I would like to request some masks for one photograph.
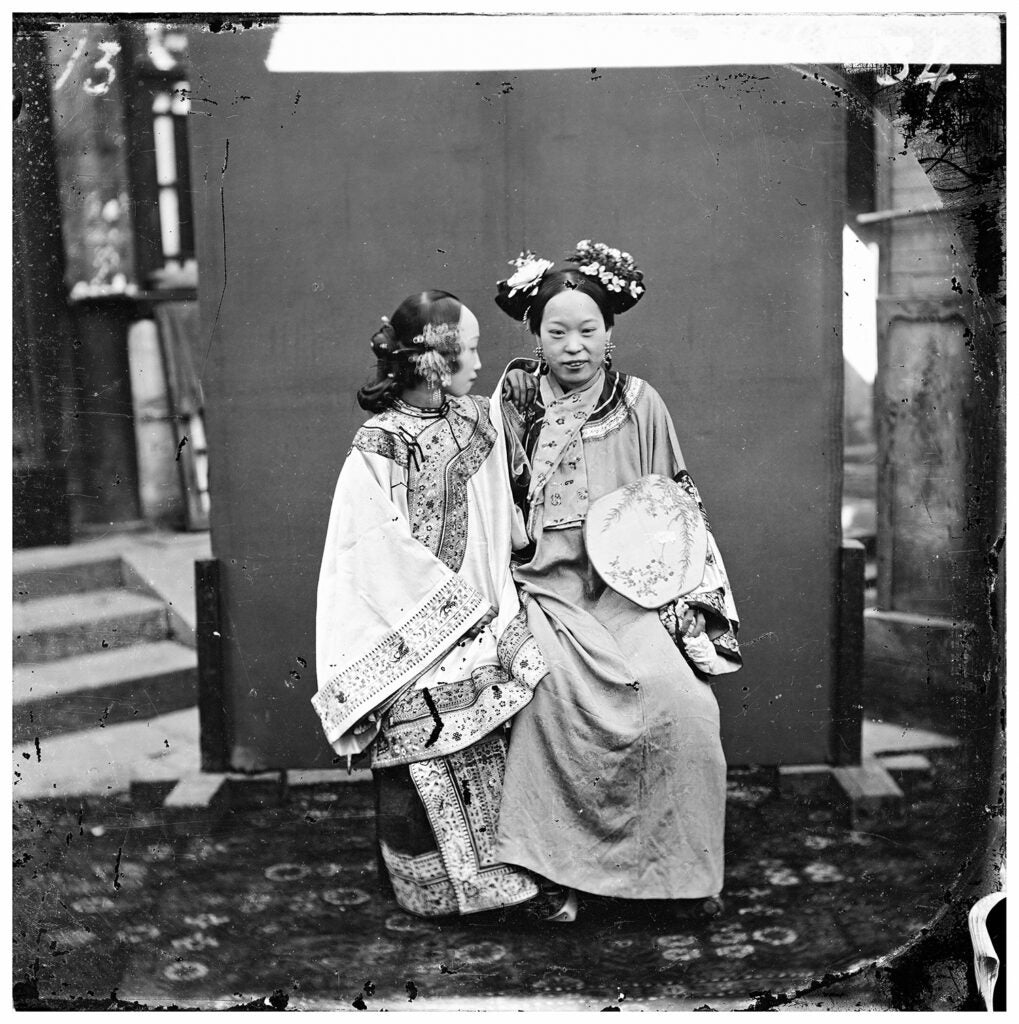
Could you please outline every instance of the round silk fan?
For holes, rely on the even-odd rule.
[[[585,525],[585,538],[591,563],[607,585],[635,603],[648,609],[657,609],[687,594],[702,581],[707,546],[707,530],[697,501],[676,482],[653,473],[607,494],[590,505]]]

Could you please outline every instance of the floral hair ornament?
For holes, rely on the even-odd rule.
[[[514,319],[526,322],[532,298],[538,292],[545,274],[555,267],[553,261],[538,257],[532,250],[526,250],[515,259],[507,262],[516,270],[509,278],[498,282],[496,301],[500,308]]]
[[[568,262],[576,263],[580,272],[599,281],[610,295],[615,312],[622,312],[633,306],[644,294],[643,276],[629,253],[589,240],[582,240],[577,244],[575,253],[566,258]]]
[[[541,258],[531,251],[527,250],[514,260],[508,261],[510,265],[516,267],[516,273],[506,280],[505,284],[508,290],[508,296],[512,298],[518,291],[532,296],[539,288],[544,274],[555,265],[552,261]]]
[[[440,383],[444,386],[448,386],[451,380],[453,363],[459,352],[460,344],[459,326],[452,323],[426,324],[422,332],[413,339],[413,344],[423,350],[409,356],[409,360],[415,367],[420,376],[432,383]]]

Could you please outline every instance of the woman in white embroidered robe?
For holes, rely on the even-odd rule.
[[[501,403],[525,547],[516,553],[514,572],[532,629],[550,670],[512,726],[499,827],[498,856],[564,887],[564,905],[576,907],[574,891],[629,899],[700,900],[715,913],[722,884],[726,767],[720,743],[718,706],[707,679],[738,669],[737,617],[722,559],[710,534],[703,581],[683,602],[648,612],[606,586],[589,563],[582,528],[589,503],[650,473],[670,477],[700,501],[685,465],[665,403],[647,382],[610,369],[614,315],[634,304],[643,292],[642,277],[625,253],[581,242],[571,268],[559,270],[528,253],[518,261],[518,273],[501,285],[496,302],[515,319],[527,322],[538,340],[543,372],[532,377],[530,403],[521,415],[511,402]],[[518,392],[523,375],[511,365],[506,381]]]
[[[509,568],[511,511],[505,445],[489,414],[489,401],[468,394],[478,371],[478,324],[473,314],[448,292],[428,291],[408,298],[373,338],[379,378],[358,393],[361,406],[375,413],[357,433],[336,486],[318,587],[317,650],[318,692],[313,700],[331,746],[342,756],[368,749],[377,787],[381,852],[399,905],[422,916],[464,914],[510,906],[530,899],[539,891],[529,874],[495,860],[494,845],[505,755],[504,723],[529,701],[546,668],[521,611]]]

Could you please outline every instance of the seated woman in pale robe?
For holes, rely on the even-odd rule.
[[[563,269],[528,252],[516,261],[518,272],[498,286],[497,305],[534,334],[539,364],[523,414],[509,401],[501,402],[518,515],[514,571],[529,624],[550,671],[513,721],[499,822],[498,856],[560,886],[563,921],[577,915],[576,892],[638,900],[700,901],[709,914],[721,908],[726,770],[720,739],[718,706],[709,681],[739,668],[738,621],[722,559],[709,530],[702,580],[682,601],[648,611],[609,587],[593,568],[585,546],[584,525],[590,503],[651,473],[667,477],[700,503],[663,400],[648,382],[612,369],[614,319],[644,295],[643,278],[628,253],[583,241]],[[507,387],[516,395],[533,362],[517,360],[506,373]]]

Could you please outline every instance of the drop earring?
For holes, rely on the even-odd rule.
[[[427,390],[429,399],[433,407],[438,407],[441,403],[442,394],[440,384],[441,377],[431,369],[422,375]]]
[[[538,366],[536,372],[536,376],[541,376],[548,373],[548,366],[545,360],[543,350],[540,342],[535,346],[534,355],[538,363]]]
[[[610,370],[612,363],[612,358],[615,347],[614,343],[610,340],[608,340],[605,347],[604,360],[605,368]]]

